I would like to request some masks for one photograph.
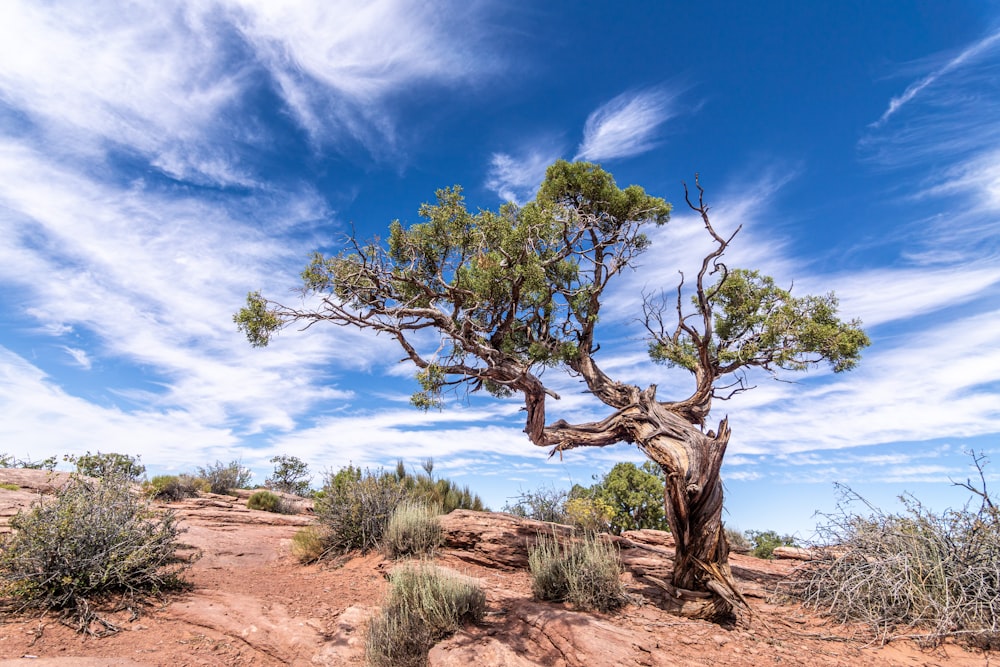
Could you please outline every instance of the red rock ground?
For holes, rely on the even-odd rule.
[[[188,572],[192,590],[173,596],[132,623],[121,617],[125,631],[101,639],[79,635],[52,616],[0,618],[0,667],[19,665],[71,667],[121,666],[338,665],[363,664],[363,636],[366,619],[376,610],[386,590],[385,573],[393,566],[376,553],[354,558],[337,567],[299,564],[288,551],[292,535],[311,520],[307,515],[289,516],[246,510],[244,502],[216,495],[170,505],[184,516],[184,542],[203,553]],[[833,625],[793,603],[773,601],[770,593],[775,582],[792,571],[795,565],[734,555],[731,563],[755,614],[744,628],[678,618],[663,611],[639,576],[625,575],[634,602],[616,614],[579,613],[564,605],[532,601],[528,574],[522,569],[486,566],[489,551],[443,548],[436,562],[482,580],[490,607],[484,621],[437,645],[430,654],[430,665],[540,665],[594,667],[618,665],[830,665],[924,665],[989,666],[990,655],[949,645],[926,651],[909,642],[894,642],[887,646],[871,645],[862,629]],[[0,491],[0,522],[37,497],[23,471],[0,471],[0,481],[25,485],[23,491]],[[670,565],[655,545],[627,555],[647,570]],[[502,540],[499,526],[485,521],[481,529]],[[453,517],[450,522],[478,522],[474,515]]]

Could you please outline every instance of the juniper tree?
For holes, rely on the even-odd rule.
[[[670,591],[682,615],[718,618],[742,603],[728,564],[728,547],[721,519],[723,492],[719,472],[731,431],[725,418],[713,429],[705,429],[714,400],[747,389],[741,373],[750,368],[799,371],[823,361],[839,372],[854,367],[868,341],[857,320],[841,321],[834,295],[796,297],[756,270],[729,269],[721,258],[736,234],[724,238],[712,226],[700,183],[693,201],[686,186],[685,198],[714,244],[689,285],[683,275],[669,298],[645,299],[643,323],[651,361],[689,370],[694,378],[694,389],[677,400],[659,400],[656,385],[641,387],[613,379],[599,365],[598,323],[608,287],[650,247],[645,228],[667,224],[672,206],[635,185],[620,189],[610,174],[591,163],[560,161],[550,166],[535,199],[521,207],[509,202],[497,210],[468,211],[460,186],[438,190],[435,202],[420,207],[422,222],[408,226],[394,220],[385,241],[348,238],[343,250],[334,255],[315,254],[302,273],[302,306],[288,306],[252,292],[234,319],[253,346],[264,346],[286,325],[326,322],[392,336],[415,367],[420,387],[411,400],[421,408],[440,406],[445,389],[481,390],[498,397],[520,396],[526,409],[526,433],[531,442],[559,454],[575,448],[631,443],[663,469],[666,482],[665,512],[677,546]],[[555,365],[569,370],[609,409],[602,419],[584,424],[550,420],[547,411],[560,397],[542,378],[541,370]],[[440,339],[430,354],[418,343],[429,331]]]

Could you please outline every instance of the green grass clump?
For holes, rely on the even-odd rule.
[[[199,478],[189,475],[183,474],[181,475],[165,475],[155,476],[145,484],[143,488],[150,497],[157,500],[169,502],[182,500],[191,497],[195,497],[201,492],[207,492],[209,488],[207,482]]]
[[[96,611],[104,604],[114,609],[126,609],[138,614],[142,605],[162,592],[182,585],[181,573],[187,566],[177,558],[179,528],[174,513],[153,514],[149,498],[132,492],[132,476],[120,470],[98,480],[75,476],[48,501],[38,503],[12,517],[9,523],[14,532],[0,538],[0,595],[5,611],[55,611],[63,621],[82,632],[104,634],[120,629]],[[94,632],[94,625],[104,629]]]
[[[261,490],[255,492],[248,497],[247,507],[250,509],[278,513],[289,513],[289,510],[280,496],[267,490]]]
[[[391,516],[381,543],[382,551],[390,558],[427,555],[433,552],[441,543],[442,533],[436,509],[417,501],[408,500],[398,505]]]
[[[536,545],[529,554],[529,566],[532,576],[532,590],[537,599],[556,601],[568,601],[579,609],[594,610],[605,612],[620,608],[628,601],[619,577],[623,570],[617,548],[609,542],[592,533],[584,533],[583,538],[572,540],[561,540],[554,536],[540,535]]]
[[[480,621],[485,613],[486,603],[485,593],[474,580],[429,564],[424,563],[400,568],[390,576],[390,593],[381,613],[371,620],[366,639],[366,659],[375,667],[413,667],[425,665],[429,649],[437,642],[461,628],[463,624]]]
[[[19,490],[20,488],[17,484],[7,483],[0,483],[0,489],[6,490],[15,491]]]

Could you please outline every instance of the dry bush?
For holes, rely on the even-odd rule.
[[[133,493],[131,477],[126,472],[110,473],[100,480],[75,476],[49,501],[37,503],[9,520],[13,532],[0,540],[0,595],[5,609],[15,611],[56,611],[64,622],[82,632],[105,635],[120,628],[98,613],[94,605],[115,610],[129,610],[136,616],[145,602],[162,592],[182,585],[181,574],[186,567],[175,555],[179,547],[177,521],[173,513],[153,514],[149,498]],[[95,624],[104,629],[96,633],[92,628]]]
[[[974,646],[1000,648],[1000,513],[992,503],[983,484],[982,491],[966,483],[961,485],[982,498],[981,506],[974,512],[967,507],[935,514],[911,497],[903,497],[905,512],[890,514],[868,505],[872,513],[864,518],[847,510],[849,500],[863,500],[847,488],[838,514],[828,516],[829,524],[823,527],[825,541],[832,546],[827,559],[807,567],[800,578],[790,584],[790,590],[809,605],[842,622],[859,621],[868,624],[883,642],[901,636],[916,638],[934,646],[946,637],[964,638]],[[982,457],[974,458],[982,475]]]
[[[238,460],[234,460],[228,464],[224,464],[218,461],[203,468],[198,468],[199,477],[207,481],[211,492],[224,495],[229,494],[231,490],[247,488],[253,476],[253,472]]]
[[[327,552],[329,540],[324,530],[318,526],[308,526],[295,533],[291,542],[291,552],[301,563],[306,564],[317,562],[323,558]]]
[[[366,657],[369,663],[377,667],[405,667],[425,665],[429,649],[437,642],[459,629],[466,623],[480,621],[485,613],[486,603],[485,594],[477,582],[469,578],[425,563],[400,568],[391,575],[389,597],[381,613],[371,620],[366,639]]]
[[[380,546],[388,558],[398,558],[410,556],[419,556],[431,554],[442,542],[442,532],[436,509],[418,501],[407,500],[399,504],[391,516]]]
[[[383,537],[390,518],[393,512],[406,496],[406,491],[393,475],[383,472],[362,471],[354,466],[349,466],[329,476],[323,490],[324,494],[315,501],[314,510],[317,518],[326,531],[328,553],[343,553],[354,550],[366,551],[377,548]]]
[[[617,548],[609,542],[592,533],[585,533],[581,539],[561,540],[555,536],[540,535],[536,545],[529,554],[529,566],[532,576],[532,590],[537,599],[557,601],[567,600],[579,609],[591,609],[605,612],[620,608],[628,601],[620,577],[623,570]]]

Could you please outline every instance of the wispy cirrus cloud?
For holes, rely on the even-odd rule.
[[[389,102],[393,97],[408,94],[417,86],[476,86],[488,73],[503,67],[503,61],[483,37],[490,24],[487,18],[489,2],[451,2],[429,4],[390,0],[359,3],[342,0],[320,3],[291,0],[224,0],[238,27],[276,83],[284,99],[301,126],[317,141],[335,141],[347,135],[379,154],[396,141],[395,119]]]
[[[643,153],[655,147],[658,141],[657,132],[662,124],[675,114],[674,97],[662,87],[643,90],[626,92],[612,99],[590,114],[585,123],[583,140],[574,159],[603,160],[633,156]]]
[[[882,125],[891,117],[923,91],[951,73],[972,62],[977,58],[987,53],[992,49],[1000,44],[1000,31],[997,31],[964,48],[961,52],[947,60],[944,64],[906,88],[903,93],[891,99],[887,108],[880,118],[872,124],[874,128]]]

